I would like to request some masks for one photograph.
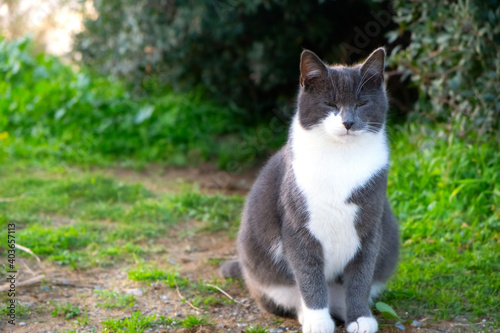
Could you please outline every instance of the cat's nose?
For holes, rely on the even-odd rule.
[[[353,125],[355,123],[352,121],[347,121],[343,122],[343,124],[348,131]]]

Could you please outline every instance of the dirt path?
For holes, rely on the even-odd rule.
[[[227,195],[237,194],[244,195],[249,191],[258,173],[259,168],[255,168],[236,173],[237,172],[228,172],[219,170],[210,164],[204,164],[198,167],[164,167],[153,164],[141,171],[137,171],[129,169],[117,168],[97,169],[107,175],[112,176],[130,183],[140,183],[150,190],[156,193],[170,192],[180,190],[188,184],[197,184],[202,192],[207,193],[213,193],[218,192]]]

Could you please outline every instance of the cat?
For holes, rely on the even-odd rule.
[[[311,51],[303,50],[300,60],[300,83],[296,113],[292,121],[287,142],[268,162],[261,171],[247,198],[237,241],[238,259],[227,262],[221,267],[222,275],[228,277],[242,276],[251,294],[265,310],[280,316],[298,318],[304,333],[317,332],[332,333],[335,328],[334,318],[345,322],[348,333],[370,333],[378,331],[378,325],[370,310],[371,298],[377,295],[393,272],[398,259],[399,237],[398,227],[386,197],[389,152],[385,130],[385,122],[388,104],[384,80],[385,49],[379,47],[363,63],[352,67],[326,65]]]

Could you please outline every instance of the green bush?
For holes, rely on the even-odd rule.
[[[405,73],[404,77],[411,76],[411,83],[419,89],[419,98],[414,111],[415,115],[423,115],[432,121],[445,122],[459,135],[470,135],[475,132],[480,135],[500,129],[500,8],[496,0],[468,1],[464,0],[454,1],[447,0],[435,2],[394,0],[396,14],[393,18],[399,25],[399,30],[389,33],[389,40],[393,41],[399,36],[411,33],[411,41],[407,48],[403,49],[396,48],[391,59],[393,66],[397,66],[398,70]]]
[[[44,54],[33,55],[31,39],[26,38],[12,41],[0,39],[0,97],[0,150],[18,157],[41,158],[49,156],[70,162],[100,164],[116,160],[159,161],[176,164],[206,160],[214,160],[221,155],[226,160],[238,160],[242,154],[231,147],[242,135],[248,132],[237,118],[239,114],[227,108],[220,107],[206,100],[198,90],[183,94],[166,92],[158,96],[132,98],[122,83],[91,74],[83,68],[75,70],[54,57]]]
[[[366,22],[375,20],[371,11],[381,9],[381,3],[369,1],[315,1],[211,0],[169,1],[147,0],[95,0],[94,6],[99,16],[85,19],[85,30],[77,37],[76,48],[81,54],[83,62],[107,73],[118,75],[131,82],[148,87],[144,79],[154,75],[159,81],[187,91],[201,84],[215,98],[227,105],[236,105],[248,111],[246,123],[254,124],[262,113],[269,115],[273,107],[293,104],[298,84],[299,55],[303,48],[310,48],[326,59],[342,61],[342,42],[350,44],[355,32],[355,27],[364,28]],[[380,31],[364,49],[368,52],[383,43],[384,34]],[[389,25],[381,28],[387,31]]]

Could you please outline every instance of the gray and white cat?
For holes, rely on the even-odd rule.
[[[348,332],[370,333],[378,331],[378,324],[371,314],[369,303],[378,293],[392,273],[397,262],[399,242],[398,227],[386,197],[387,175],[389,163],[389,154],[384,124],[388,105],[383,76],[385,51],[381,48],[374,51],[364,63],[351,67],[326,65],[311,51],[303,51],[300,61],[300,86],[297,111],[292,123],[287,144],[271,158],[261,172],[248,196],[244,210],[237,244],[239,260],[226,263],[221,269],[222,275],[230,277],[242,275],[251,293],[265,310],[280,316],[297,317],[304,333],[315,332],[332,333],[335,327],[332,316],[345,322]]]

